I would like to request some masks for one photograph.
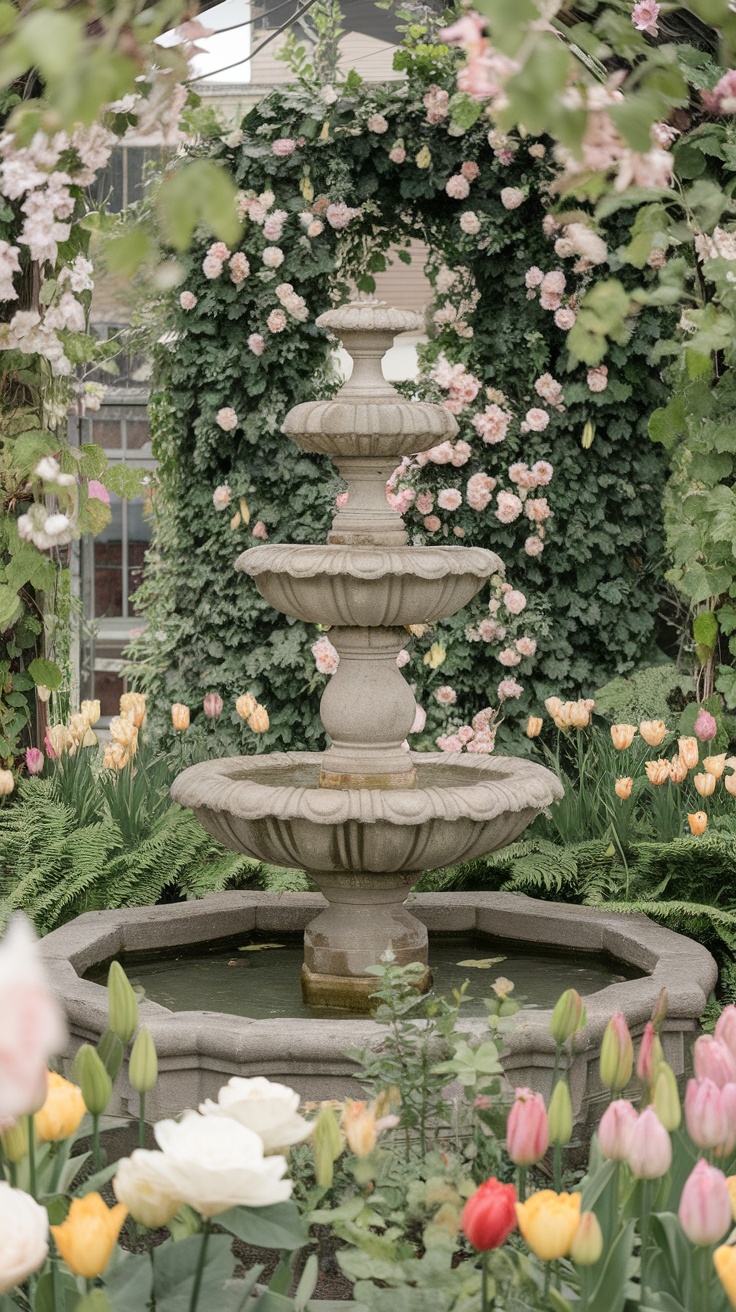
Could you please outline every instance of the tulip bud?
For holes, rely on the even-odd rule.
[[[616,780],[614,787],[616,795],[622,800],[627,800],[631,794],[634,780],[630,777],[621,777]]]
[[[668,994],[666,986],[662,986],[658,995],[651,1017],[652,1022],[655,1032],[658,1032],[668,1013]]]
[[[209,693],[204,697],[203,708],[205,716],[210,719],[217,719],[221,715],[223,708],[223,699],[218,693]]]
[[[555,1086],[550,1103],[547,1116],[549,1136],[549,1140],[552,1144],[561,1145],[567,1144],[572,1137],[573,1123],[573,1116],[570,1092],[566,1079],[561,1078]]]
[[[258,703],[255,709],[248,718],[248,725],[254,733],[259,733],[266,732],[269,727],[269,716],[265,707]]]
[[[317,1118],[311,1140],[314,1157],[317,1183],[324,1188],[329,1188],[333,1182],[334,1170],[334,1163],[343,1151],[343,1139],[335,1112],[332,1107],[324,1107]]]
[[[51,1071],[48,1076],[47,1096],[44,1104],[35,1115],[34,1120],[37,1142],[60,1142],[75,1134],[84,1116],[86,1108],[80,1089],[57,1073]]]
[[[714,793],[716,784],[716,779],[712,774],[706,773],[699,773],[694,776],[694,780],[695,788],[702,797],[706,798],[710,796]]]
[[[515,1164],[525,1167],[535,1164],[543,1158],[549,1145],[549,1133],[546,1109],[541,1095],[526,1088],[516,1089],[516,1100],[508,1116],[506,1137],[508,1154]]]
[[[112,1095],[112,1084],[109,1076],[96,1051],[88,1043],[81,1046],[77,1054],[75,1064],[77,1080],[88,1111],[93,1115],[100,1115],[104,1113]]]
[[[516,1225],[516,1191],[513,1184],[501,1184],[493,1177],[480,1186],[476,1192],[466,1201],[460,1224],[469,1241],[477,1251],[486,1252],[502,1246]]]
[[[639,1115],[628,1100],[621,1099],[612,1102],[602,1116],[598,1129],[599,1145],[603,1154],[610,1160],[621,1161],[627,1158],[631,1130]]]
[[[659,1120],[654,1109],[650,1106],[643,1111],[631,1127],[627,1157],[629,1168],[636,1179],[658,1179],[669,1170],[672,1160],[672,1147],[669,1134]]]
[[[600,1078],[605,1087],[615,1090],[623,1089],[631,1077],[633,1066],[633,1046],[625,1018],[621,1012],[615,1012],[605,1031],[601,1045],[600,1060]]]
[[[551,1034],[557,1044],[561,1045],[583,1028],[586,1020],[585,1009],[582,999],[575,989],[571,988],[564,991],[558,1000],[553,1011],[550,1027]]]
[[[648,1021],[641,1041],[637,1064],[637,1076],[648,1089],[653,1084],[658,1066],[664,1059],[661,1043],[655,1031],[653,1021]]]
[[[138,1002],[134,991],[120,963],[114,960],[109,969],[107,986],[110,1028],[117,1034],[123,1044],[128,1044],[138,1025]]]
[[[236,701],[236,710],[239,717],[244,720],[248,720],[250,716],[255,710],[258,704],[256,698],[249,692],[239,696]]]
[[[574,1263],[579,1266],[592,1266],[600,1259],[603,1249],[603,1236],[599,1221],[593,1212],[588,1211],[581,1214],[580,1221],[573,1240],[570,1255]]]
[[[678,1211],[678,1218],[687,1238],[694,1244],[701,1247],[709,1247],[719,1241],[732,1226],[732,1212],[729,1188],[724,1174],[701,1159],[696,1164],[684,1185]]]
[[[619,724],[611,726],[610,730],[611,736],[614,747],[617,751],[622,751],[630,747],[637,732],[636,726],[628,724]]]
[[[114,1080],[122,1065],[124,1054],[124,1047],[120,1038],[112,1029],[108,1029],[102,1036],[97,1045],[97,1052],[111,1079]]]
[[[699,812],[690,814],[687,817],[691,833],[696,836],[702,835],[706,830],[708,818],[706,812],[700,811]]]
[[[736,1006],[732,1004],[727,1004],[722,1011],[717,1021],[714,1033],[715,1039],[724,1044],[736,1056]]]
[[[3,1130],[0,1138],[5,1156],[11,1163],[19,1163],[29,1152],[29,1139],[28,1118],[24,1116],[9,1128]]]
[[[685,1101],[685,1119],[689,1136],[698,1147],[706,1149],[718,1148],[728,1136],[728,1128],[722,1092],[708,1077],[700,1080],[691,1079],[687,1086]]]
[[[711,1035],[701,1035],[696,1041],[693,1054],[695,1074],[698,1079],[708,1078],[721,1089],[726,1084],[736,1082],[736,1059],[725,1043]]]
[[[172,725],[175,730],[179,732],[183,732],[187,730],[190,724],[190,712],[188,706],[180,703],[174,703],[171,707],[171,713]]]
[[[343,1109],[342,1124],[349,1148],[357,1157],[366,1157],[372,1152],[376,1145],[378,1137],[378,1129],[375,1115],[372,1109],[367,1107],[364,1101],[346,1099]]]
[[[543,725],[543,721],[541,717],[530,716],[528,718],[526,729],[526,736],[531,739],[536,738],[540,733]]]
[[[694,735],[702,742],[713,740],[717,736],[718,730],[718,725],[713,715],[703,708],[701,708],[696,719],[693,728]]]
[[[726,760],[726,752],[713,756],[706,757],[703,762],[704,771],[713,776],[716,780],[720,779],[724,772]]]
[[[677,1081],[672,1069],[664,1060],[657,1068],[654,1082],[653,1105],[658,1116],[665,1129],[672,1132],[678,1129],[682,1118],[682,1114]]]
[[[140,1094],[148,1093],[155,1087],[158,1076],[157,1054],[153,1038],[148,1028],[144,1025],[138,1033],[130,1055],[128,1075],[130,1084],[134,1090]]]

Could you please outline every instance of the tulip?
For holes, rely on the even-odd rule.
[[[317,1183],[327,1189],[332,1183],[334,1178],[334,1163],[343,1151],[344,1141],[333,1106],[323,1104],[316,1120],[313,1124],[312,1147]]]
[[[689,813],[687,817],[691,833],[696,836],[702,835],[706,830],[708,819],[707,814],[702,811],[694,813]]]
[[[718,727],[715,718],[707,711],[701,707],[693,727],[693,731],[696,737],[701,741],[710,741],[716,737],[718,732]]]
[[[728,1004],[721,1013],[716,1024],[714,1034],[715,1039],[722,1043],[736,1056],[736,1005]]]
[[[148,1028],[143,1026],[138,1033],[130,1055],[128,1076],[132,1088],[141,1095],[151,1091],[157,1082],[158,1074],[157,1054],[153,1038]]]
[[[654,1109],[650,1106],[641,1113],[631,1128],[627,1161],[634,1178],[647,1180],[659,1178],[669,1170],[672,1160],[672,1148],[670,1135],[661,1123]]]
[[[678,740],[679,755],[685,764],[688,770],[695,768],[698,764],[699,754],[698,740],[694,737],[680,737]]]
[[[47,686],[39,683],[36,687],[36,695],[39,700],[45,704],[49,702],[51,694],[51,689]]]
[[[179,732],[183,732],[187,730],[190,724],[190,712],[187,705],[179,703],[174,703],[171,707],[171,716],[173,728]]]
[[[630,747],[637,732],[636,726],[624,723],[611,726],[610,731],[615,750],[621,751]]]
[[[516,1225],[516,1191],[513,1184],[502,1184],[492,1177],[480,1186],[476,1192],[466,1201],[461,1218],[461,1228],[475,1249],[483,1253],[502,1246]]]
[[[260,1077],[247,1078],[233,1077],[219,1090],[217,1103],[208,1099],[198,1107],[202,1115],[219,1116],[237,1121],[259,1135],[266,1155],[284,1152],[294,1144],[304,1141],[313,1131],[315,1125],[298,1114],[299,1094],[288,1086]],[[387,1115],[394,1104],[386,1091],[385,1096],[380,1096],[368,1111],[364,1102],[351,1103],[348,1111],[343,1109],[346,1122],[353,1115],[356,1122],[371,1113],[374,1125],[365,1127],[366,1133],[374,1131],[377,1136],[381,1129],[386,1127]]]
[[[442,643],[438,642],[433,642],[423,658],[423,664],[427,666],[431,669],[437,669],[444,661],[446,657],[446,649]]]
[[[726,1118],[726,1107],[721,1089],[708,1078],[700,1080],[691,1079],[687,1086],[685,1101],[685,1119],[689,1136],[698,1147],[705,1149],[715,1149],[725,1142],[729,1133],[729,1129]]]
[[[707,1078],[720,1088],[729,1083],[736,1082],[736,1058],[726,1044],[713,1036],[701,1035],[696,1041],[694,1048],[694,1066],[696,1078],[700,1080]]]
[[[619,777],[615,783],[615,791],[617,796],[622,800],[627,800],[631,794],[634,780],[630,777]]]
[[[15,779],[12,770],[0,769],[0,796],[8,796],[13,792],[15,785]]]
[[[89,727],[91,727],[97,723],[101,717],[101,702],[97,699],[92,700],[82,700],[80,707],[80,712],[84,717]]]
[[[654,721],[642,721],[639,726],[639,731],[642,737],[647,744],[652,747],[657,747],[662,743],[668,732],[664,722],[660,720]]]
[[[724,785],[728,793],[732,796],[736,796],[736,773],[732,773],[724,777]]]
[[[602,1152],[609,1160],[618,1161],[627,1160],[631,1131],[639,1116],[630,1101],[621,1099],[611,1102],[601,1118],[598,1129],[598,1140]]]
[[[555,1145],[563,1145],[568,1143],[572,1137],[573,1123],[573,1114],[569,1087],[565,1079],[561,1078],[556,1084],[551,1098],[547,1117],[548,1121],[549,1141]]]
[[[248,718],[248,724],[251,730],[255,733],[262,733],[267,731],[270,723],[268,713],[265,707],[258,703],[255,709]]]
[[[551,1034],[558,1046],[562,1045],[585,1025],[585,1008],[581,997],[575,989],[571,988],[564,991],[558,1000],[553,1011],[550,1027]]]
[[[55,1142],[63,1140],[75,1134],[86,1112],[86,1107],[80,1088],[56,1073],[50,1072],[48,1076],[47,1093],[45,1102],[34,1118],[36,1136],[39,1142]]]
[[[736,1308],[736,1248],[727,1244],[716,1249],[713,1255],[713,1262],[720,1282],[728,1298],[732,1308]]]
[[[0,1121],[31,1114],[42,1106],[46,1096],[48,1063],[50,1058],[62,1051],[66,1043],[66,1025],[58,1003],[47,983],[44,966],[33,929],[23,916],[14,916],[0,945]]]
[[[11,1294],[43,1266],[48,1255],[48,1214],[46,1208],[38,1203],[25,1191],[12,1188],[4,1182],[0,1184],[0,1233],[2,1237],[2,1246],[0,1250],[0,1295]],[[14,1309],[20,1305],[13,1299],[2,1299],[7,1307]],[[33,1301],[38,1310],[42,1305],[40,1296]]]
[[[516,1100],[509,1114],[506,1134],[507,1150],[510,1158],[516,1165],[527,1167],[540,1161],[545,1154],[549,1145],[549,1134],[547,1114],[542,1095],[527,1088],[516,1089]]]
[[[73,737],[65,725],[50,725],[46,731],[45,740],[46,754],[53,760],[69,751],[74,745]]]
[[[650,1087],[653,1083],[659,1063],[664,1060],[661,1044],[655,1030],[653,1022],[649,1021],[646,1025],[641,1041],[637,1063],[637,1076],[645,1086]]]
[[[18,1164],[29,1152],[29,1138],[28,1117],[22,1117],[17,1121],[1,1131],[0,1136],[3,1152],[8,1161]]]
[[[581,1195],[542,1190],[532,1195],[526,1203],[516,1203],[516,1211],[519,1228],[523,1237],[531,1250],[540,1260],[549,1261],[569,1255],[580,1221]]]
[[[541,717],[536,717],[529,715],[526,727],[526,736],[531,739],[536,738],[540,733],[543,725],[543,721]]]
[[[601,1045],[600,1060],[600,1078],[605,1087],[615,1090],[623,1089],[631,1077],[633,1066],[633,1046],[624,1015],[617,1011],[612,1017],[604,1033]]]
[[[224,703],[222,697],[217,693],[209,693],[204,697],[203,708],[206,717],[213,720],[219,718],[222,712]]]
[[[721,1091],[721,1100],[726,1126],[726,1132],[724,1138],[717,1148],[717,1155],[723,1157],[730,1157],[736,1147],[736,1083],[727,1083]]]
[[[138,999],[120,963],[114,960],[109,967],[107,985],[110,1029],[117,1034],[123,1044],[127,1044],[137,1029],[138,1023]]]
[[[661,1122],[668,1131],[672,1132],[679,1127],[682,1117],[682,1113],[676,1077],[670,1066],[662,1060],[656,1070],[652,1103]]]
[[[729,1176],[727,1179],[727,1186],[729,1191],[729,1195],[731,1203],[732,1213],[732,1217],[736,1222],[736,1176]]]
[[[572,726],[578,728],[586,728],[590,724],[591,716],[587,701],[582,698],[576,702],[570,704],[569,718]]]
[[[724,772],[726,760],[726,752],[718,755],[706,757],[703,762],[704,771],[713,776],[716,780],[720,779]]]
[[[58,1252],[66,1264],[75,1275],[92,1279],[102,1274],[108,1266],[122,1226],[128,1213],[127,1207],[120,1203],[109,1209],[99,1193],[93,1192],[81,1198],[73,1198],[66,1221],[62,1224],[50,1227]]]
[[[124,716],[118,716],[111,719],[109,727],[109,731],[112,739],[131,756],[136,753],[138,738],[138,730],[131,720]]]
[[[687,776],[688,768],[681,756],[677,755],[672,757],[669,764],[669,772],[672,782],[677,783],[683,783]]]
[[[346,1099],[343,1109],[342,1126],[350,1149],[357,1157],[366,1157],[372,1152],[376,1145],[378,1138],[377,1120],[374,1111],[363,1101]]]
[[[713,775],[706,773],[699,773],[694,776],[694,780],[695,788],[702,797],[706,798],[710,796],[715,792],[716,780]]]
[[[241,719],[247,720],[255,710],[258,704],[256,698],[249,692],[239,696],[236,701],[236,712]]]
[[[119,706],[121,716],[128,719],[137,730],[145,726],[146,720],[146,695],[134,692],[127,692],[121,695]]]
[[[545,700],[545,708],[552,717],[556,716],[561,709],[563,704],[560,698],[556,697],[550,697]]]
[[[592,1266],[600,1259],[603,1249],[603,1236],[599,1221],[593,1212],[588,1211],[581,1214],[580,1221],[573,1240],[570,1255],[574,1263],[578,1266]]]
[[[656,1032],[658,1032],[668,1013],[668,992],[666,986],[661,986],[651,1017],[652,1023]]]
[[[701,1247],[708,1247],[720,1241],[732,1225],[731,1197],[725,1175],[719,1170],[711,1166],[701,1158],[694,1167],[683,1188],[678,1213],[679,1221],[686,1236],[694,1244]]]
[[[106,1109],[112,1095],[112,1086],[110,1077],[96,1051],[86,1043],[78,1050],[75,1063],[77,1076],[86,1107],[94,1117],[102,1115]]]
[[[45,761],[44,755],[39,749],[31,747],[26,750],[25,758],[26,768],[30,775],[37,775],[41,773],[43,769]]]
[[[670,762],[665,758],[659,758],[659,759],[647,761],[645,767],[646,773],[649,780],[654,786],[661,786],[669,780],[670,776]]]

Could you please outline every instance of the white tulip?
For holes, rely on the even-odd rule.
[[[181,1207],[183,1200],[172,1192],[165,1154],[137,1148],[130,1157],[119,1161],[113,1187],[117,1200],[127,1207],[134,1220],[151,1229],[156,1229],[167,1224]]]
[[[36,1203],[30,1195],[5,1183],[0,1184],[0,1294],[10,1293],[17,1285],[22,1284],[44,1264],[48,1254],[48,1215],[45,1208]]]
[[[276,1153],[304,1140],[312,1131],[313,1125],[297,1114],[299,1095],[288,1086],[259,1077],[248,1079],[234,1077],[219,1091],[217,1103],[209,1099],[199,1107],[204,1116],[229,1117],[260,1136],[266,1154]]]
[[[191,1111],[185,1113],[179,1122],[168,1120],[158,1123],[153,1130],[164,1160],[158,1164],[162,1179],[166,1178],[172,1196],[176,1195],[206,1218],[215,1216],[235,1206],[266,1206],[289,1199],[293,1182],[282,1179],[287,1163],[283,1156],[264,1157],[262,1141],[257,1134],[229,1118],[203,1116]]]

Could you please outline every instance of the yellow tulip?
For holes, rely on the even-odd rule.
[[[593,703],[589,703],[588,699],[579,699],[577,702],[571,703],[569,715],[571,726],[578,728],[585,728],[589,726],[590,722],[590,713]]]
[[[705,832],[707,825],[707,813],[700,811],[687,816],[690,829],[693,835],[699,836]]]
[[[721,754],[704,758],[703,765],[705,771],[717,780],[720,779],[724,772],[726,760],[726,752]]]
[[[248,724],[253,733],[262,733],[267,731],[270,723],[268,713],[265,707],[257,703],[255,708],[248,718]]]
[[[236,711],[239,717],[243,720],[247,720],[255,710],[258,704],[256,698],[249,692],[239,696],[236,701]]]
[[[642,737],[647,744],[652,747],[658,747],[666,736],[668,731],[663,721],[658,720],[656,721],[644,721],[640,723],[639,730]]]
[[[424,169],[429,168],[432,158],[429,148],[425,144],[419,151],[415,157],[415,164],[420,169]]]
[[[29,1152],[29,1141],[28,1120],[26,1116],[22,1116],[19,1120],[0,1133],[0,1140],[4,1154],[10,1163],[19,1163]]]
[[[92,700],[84,700],[81,702],[80,711],[85,718],[90,727],[96,724],[99,720],[101,716],[101,705],[98,699]]]
[[[423,663],[433,669],[437,669],[444,661],[446,657],[446,648],[439,642],[433,642],[423,659]]]
[[[728,1298],[732,1308],[736,1308],[736,1248],[728,1244],[718,1246],[713,1255],[713,1260],[719,1280]]]
[[[376,1116],[372,1109],[363,1101],[347,1099],[344,1104],[341,1122],[349,1148],[358,1157],[368,1156],[373,1150],[377,1142],[378,1134]]]
[[[736,796],[736,773],[731,773],[733,774],[726,775],[724,779],[724,785],[728,793],[732,796]]]
[[[124,768],[131,761],[131,756],[128,750],[118,742],[112,741],[105,745],[103,760],[103,769],[114,769],[118,770]]]
[[[73,1198],[67,1218],[62,1224],[50,1227],[57,1248],[62,1259],[74,1274],[91,1280],[102,1274],[108,1265],[129,1209],[121,1203],[109,1209],[99,1193],[93,1192],[81,1198]]]
[[[4,769],[0,769],[0,796],[8,796],[13,792],[15,785],[15,776],[11,770]]]
[[[587,1266],[594,1265],[600,1259],[603,1249],[603,1237],[601,1228],[597,1218],[593,1212],[587,1211],[582,1214],[573,1242],[571,1252],[572,1260],[579,1266]]]
[[[46,1101],[34,1117],[36,1135],[39,1141],[50,1142],[64,1140],[76,1132],[86,1111],[81,1091],[78,1087],[55,1072],[49,1072],[48,1077]]]
[[[679,737],[678,742],[679,753],[689,770],[697,766],[699,758],[699,747],[697,738],[693,737]]]
[[[625,723],[611,726],[610,731],[613,744],[616,750],[621,751],[630,747],[637,732],[636,726]]]
[[[130,720],[137,729],[144,727],[146,720],[146,695],[134,692],[127,692],[121,695],[119,707],[120,715]]]
[[[531,739],[536,738],[540,733],[542,728],[543,722],[542,718],[529,715],[526,728],[526,736]]]
[[[716,783],[716,779],[711,773],[700,773],[694,776],[694,780],[695,788],[702,797],[708,797],[712,795],[715,790]]]
[[[669,764],[669,772],[671,780],[675,783],[683,783],[687,776],[688,768],[682,756],[678,754],[672,757]]]
[[[552,1190],[542,1190],[532,1195],[527,1202],[515,1204],[520,1232],[533,1253],[542,1260],[549,1261],[569,1255],[580,1220],[581,1194],[556,1193]]]
[[[665,758],[661,758],[646,762],[645,768],[648,779],[654,786],[660,786],[667,782],[670,777],[670,762]]]
[[[736,1175],[727,1177],[727,1184],[731,1201],[732,1213],[735,1222],[736,1220]]]
[[[127,716],[118,716],[111,719],[109,727],[111,738],[133,756],[137,747],[138,729]]]
[[[183,732],[188,729],[190,722],[190,712],[188,706],[180,703],[176,703],[171,706],[171,716],[173,728],[178,731]]]

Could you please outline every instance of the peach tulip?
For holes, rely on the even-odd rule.
[[[654,786],[661,786],[669,780],[670,776],[670,762],[665,758],[657,758],[659,759],[647,761],[645,767],[646,773],[649,780]]]
[[[641,736],[648,745],[655,748],[659,746],[667,735],[667,728],[663,721],[659,720],[653,721],[642,721],[639,726],[639,731]]]
[[[190,722],[190,709],[184,704],[176,703],[171,706],[171,716],[173,728],[179,732],[183,732],[188,729]]]
[[[615,749],[619,751],[624,750],[630,747],[637,732],[636,726],[624,723],[611,726],[610,731],[613,744]]]
[[[526,736],[531,739],[536,738],[540,733],[542,728],[543,722],[542,718],[533,716],[530,715],[527,722],[526,731]]]
[[[687,817],[691,833],[696,836],[702,835],[706,830],[708,818],[706,812],[700,811],[695,813],[689,813]]]
[[[678,744],[679,754],[686,766],[688,770],[696,767],[699,759],[699,748],[697,738],[689,736],[678,738]]]
[[[724,785],[728,793],[732,796],[736,796],[736,773],[732,773],[724,777]]]
[[[621,777],[616,780],[614,787],[616,795],[622,800],[628,799],[631,794],[634,780],[630,777]]]
[[[677,783],[682,783],[687,778],[688,768],[680,754],[672,757],[669,764],[669,772],[672,782]]]
[[[715,790],[716,783],[716,779],[711,773],[699,773],[694,776],[694,780],[695,788],[702,797],[706,798],[711,796]]]
[[[721,778],[724,772],[726,761],[726,753],[724,753],[704,758],[703,763],[704,770],[711,775],[717,780]]]

